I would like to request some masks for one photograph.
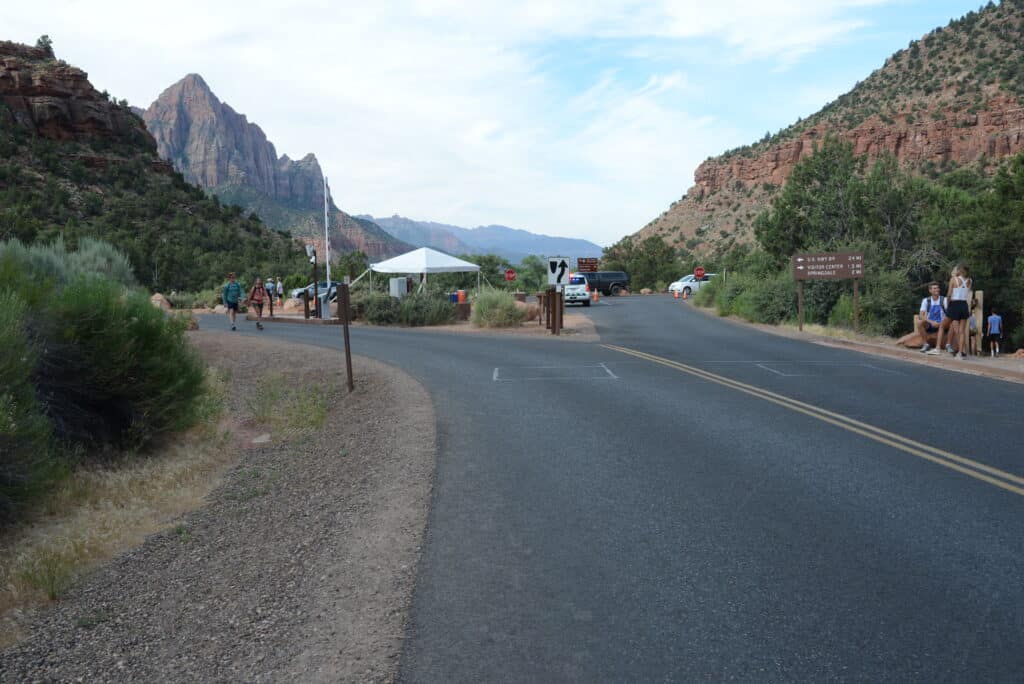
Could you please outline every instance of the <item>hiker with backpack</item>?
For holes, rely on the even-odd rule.
[[[251,289],[247,298],[247,304],[253,307],[256,312],[257,318],[256,326],[258,330],[263,330],[262,322],[263,307],[269,296],[261,278],[257,277],[253,286]]]

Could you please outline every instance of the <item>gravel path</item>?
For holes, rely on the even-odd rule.
[[[421,385],[394,368],[357,356],[355,394],[339,394],[323,429],[282,444],[272,442],[248,448],[205,505],[82,580],[60,603],[27,616],[27,639],[0,654],[0,681],[392,681],[395,677],[428,507],[435,462],[435,422],[429,397]],[[242,412],[256,379],[267,368],[284,369],[290,381],[305,382],[323,374],[319,369],[295,369],[296,345],[203,331],[192,338],[211,362],[232,372],[229,411]],[[311,360],[325,351],[305,347]]]

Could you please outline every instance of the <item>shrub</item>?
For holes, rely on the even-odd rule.
[[[828,325],[834,327],[853,327],[854,321],[854,307],[852,295],[844,293],[840,297],[829,314],[828,319]]]
[[[864,282],[865,290],[862,299],[862,315],[865,327],[881,335],[893,336],[906,331],[917,304],[914,297],[910,296],[911,289],[904,274],[897,271],[885,271],[871,274]]]
[[[130,261],[124,253],[107,243],[91,238],[84,238],[79,241],[78,250],[67,253],[65,259],[68,265],[68,277],[87,274],[99,274],[104,276],[108,279],[127,287],[135,286],[137,282],[134,276]]]
[[[391,325],[397,322],[399,310],[397,300],[392,299],[387,293],[375,292],[363,292],[355,299],[355,303],[362,306],[364,320],[375,325]]]
[[[41,393],[49,397],[46,410],[64,439],[91,447],[136,447],[163,433],[192,425],[204,384],[205,366],[184,337],[185,321],[179,317],[170,317],[151,305],[144,291],[125,292],[119,284],[98,276],[76,278],[54,303],[51,317],[52,339],[40,361],[36,379]]]
[[[744,316],[753,322],[767,323],[777,323],[794,318],[797,314],[797,299],[796,284],[788,271],[780,271],[772,278],[754,283],[752,288],[747,290],[743,303],[751,308]]]
[[[471,322],[478,327],[514,327],[520,325],[527,315],[525,310],[517,306],[514,298],[510,293],[496,290],[484,290],[478,296],[472,307]]]
[[[419,326],[442,325],[450,323],[455,319],[455,305],[442,295],[428,292],[409,294],[401,300],[398,306],[397,319],[402,325],[411,326]]]
[[[59,465],[54,459],[50,446],[50,428],[39,408],[31,378],[36,359],[25,324],[27,310],[24,302],[13,292],[0,290],[0,521],[10,519],[18,502],[27,498],[52,476]]]

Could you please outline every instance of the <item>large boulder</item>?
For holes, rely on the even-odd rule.
[[[518,309],[525,311],[526,315],[525,321],[531,321],[535,320],[539,314],[539,306],[536,304],[531,304],[519,301],[515,301],[515,304]]]
[[[649,295],[653,294],[653,290],[649,288],[642,288],[640,292],[641,295]]]
[[[150,300],[153,305],[165,311],[168,311],[172,309],[171,303],[167,300],[165,296],[160,293],[156,293],[151,296]]]
[[[219,304],[214,307],[213,312],[216,314],[227,314],[227,308],[223,304]]]
[[[289,298],[280,303],[275,306],[275,313],[287,314],[304,313],[303,300],[296,298]]]

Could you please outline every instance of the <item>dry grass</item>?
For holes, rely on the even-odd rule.
[[[200,505],[238,454],[237,445],[232,445],[232,433],[222,414],[225,378],[211,372],[207,409],[199,426],[143,456],[127,457],[107,466],[82,467],[69,476],[29,520],[0,539],[0,617],[11,611],[59,599],[75,578],[123,550],[142,542],[146,536],[167,526],[175,517]],[[0,619],[0,647],[19,637],[12,619]]]

